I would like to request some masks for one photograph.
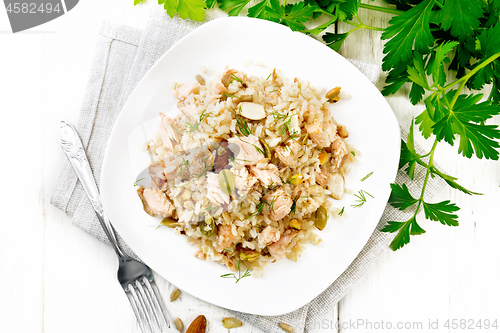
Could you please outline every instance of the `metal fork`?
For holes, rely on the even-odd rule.
[[[122,287],[131,305],[140,327],[143,333],[163,331],[166,325],[170,329],[171,318],[170,314],[164,307],[161,296],[152,275],[151,271],[146,265],[131,258],[125,254],[118,243],[116,235],[109,220],[104,212],[97,187],[88,161],[80,139],[74,127],[67,123],[61,120],[59,131],[62,147],[82,185],[91,203],[99,221],[103,229],[119,259],[118,280]]]

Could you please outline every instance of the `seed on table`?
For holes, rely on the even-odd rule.
[[[225,317],[227,318],[222,319],[222,321],[224,328],[229,329],[235,328],[237,327],[241,327],[243,323],[239,320],[235,318],[229,317]]]
[[[172,302],[176,300],[180,295],[180,290],[178,289],[174,289],[171,294],[170,297],[170,301]]]
[[[176,318],[174,321],[174,323],[176,327],[179,332],[182,332],[184,327],[182,320],[180,318]]]
[[[284,323],[279,323],[279,326],[285,331],[290,333],[293,332],[293,329],[291,325]]]

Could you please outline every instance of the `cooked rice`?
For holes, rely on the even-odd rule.
[[[332,103],[328,102],[323,91],[298,78],[287,80],[276,70],[267,78],[253,77],[241,71],[227,70],[211,78],[206,77],[204,86],[197,83],[176,84],[173,93],[179,99],[178,106],[180,113],[173,120],[161,114],[159,130],[147,146],[156,161],[150,169],[154,190],[162,190],[176,211],[158,216],[170,216],[179,222],[174,232],[187,236],[190,242],[200,248],[196,255],[200,259],[219,262],[235,270],[239,262],[256,273],[261,272],[265,264],[284,257],[296,261],[307,243],[317,244],[321,241],[314,223],[316,210],[323,205],[331,214],[338,211],[333,202],[330,181],[333,174],[338,173],[344,176],[349,172],[349,164],[355,158],[339,133],[340,127],[331,116],[329,108]],[[229,169],[235,178],[235,190],[229,195],[220,188],[217,161],[217,154],[225,153],[227,148],[234,155],[224,168]],[[266,116],[260,120],[250,120],[240,115],[242,99],[263,105]],[[255,160],[237,159],[242,155],[241,141],[250,143],[255,149],[244,156]],[[201,223],[209,214],[218,227],[208,236],[212,230]],[[264,158],[265,149],[258,139],[267,142],[272,155],[270,160]],[[294,175],[302,175],[302,183],[297,185],[290,181]],[[301,229],[295,230],[289,224],[292,219],[298,220]],[[327,161],[322,165],[319,158],[321,153],[327,153]],[[245,126],[251,126],[251,136],[245,136]],[[291,201],[295,209],[287,213],[288,207]],[[320,128],[318,135],[313,129],[318,123]],[[284,212],[285,216],[277,220],[272,219]],[[287,165],[282,161],[292,161],[292,165]],[[225,75],[227,87],[222,84]],[[277,169],[278,179],[272,171]],[[205,226],[205,230],[200,230],[200,225]]]

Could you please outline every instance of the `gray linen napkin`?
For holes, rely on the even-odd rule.
[[[94,59],[86,93],[84,97],[77,129],[80,135],[96,179],[100,179],[101,167],[107,140],[114,122],[131,92],[144,75],[160,56],[164,54],[174,43],[201,24],[168,17],[160,7],[152,9],[152,14],[144,31],[124,26],[105,23],[102,28]],[[363,249],[342,275],[329,287],[310,303],[295,311],[281,316],[267,317],[236,312],[245,322],[254,324],[265,332],[283,332],[278,324],[283,322],[292,325],[295,333],[307,332],[320,323],[324,316],[347,292],[363,273],[369,265],[392,240],[394,235],[378,231],[390,220],[403,221],[414,213],[410,211],[401,212],[387,205],[381,220]],[[89,232],[100,240],[108,242],[87,198],[70,165],[66,162],[58,178],[56,188],[51,199],[53,205],[73,216],[71,223]],[[350,60],[357,67],[374,83],[378,80],[380,69],[376,66]],[[409,186],[412,193],[421,188],[424,176],[417,171],[416,178]],[[428,183],[428,193],[435,193],[444,183],[437,179],[430,179]],[[399,171],[396,180],[397,184],[409,181],[405,172]],[[120,240],[126,251],[137,258],[129,248]],[[406,139],[406,134],[402,131],[402,137]]]

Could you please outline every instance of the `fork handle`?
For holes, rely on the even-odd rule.
[[[121,261],[129,258],[122,250],[118,243],[116,235],[109,220],[104,211],[100,198],[99,192],[81,141],[74,127],[65,121],[60,121],[59,132],[62,147],[74,170],[84,189],[102,227],[112,246]]]

